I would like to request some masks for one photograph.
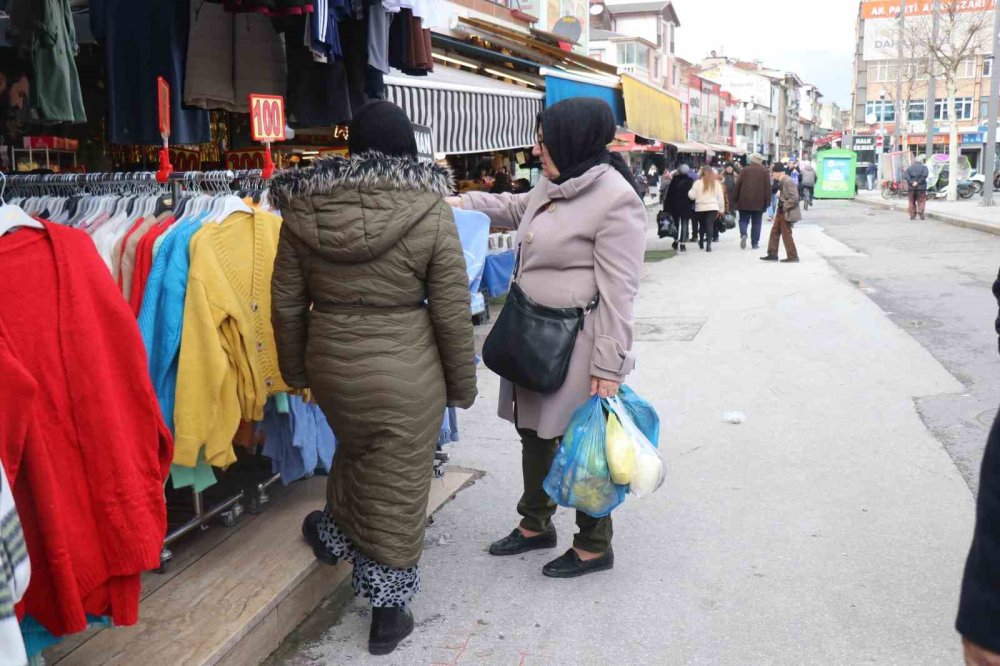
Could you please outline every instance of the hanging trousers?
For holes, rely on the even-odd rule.
[[[544,532],[550,528],[557,506],[544,490],[543,483],[551,467],[560,443],[560,439],[540,439],[535,431],[518,429],[522,442],[522,462],[524,486],[524,493],[518,504],[518,512],[523,518],[520,524],[522,528],[534,532]],[[579,531],[574,540],[574,547],[584,551],[594,553],[605,553],[610,547],[613,534],[611,517],[595,518],[577,510],[576,521]]]

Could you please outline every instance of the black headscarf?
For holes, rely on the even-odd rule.
[[[639,193],[638,185],[621,156],[608,152],[607,145],[615,139],[616,124],[612,108],[603,99],[584,97],[560,101],[539,114],[538,123],[542,130],[544,144],[560,175],[552,181],[558,185],[580,176],[597,164],[610,164]]]
[[[355,115],[349,126],[348,146],[351,154],[356,155],[370,151],[376,151],[389,156],[409,157],[416,158],[418,154],[416,141],[411,122],[404,111],[396,105],[386,101],[377,101],[364,106]]]

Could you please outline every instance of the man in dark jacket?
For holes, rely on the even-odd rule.
[[[688,195],[694,181],[690,174],[690,166],[682,164],[670,182],[665,199],[664,209],[674,220],[678,226],[679,236],[673,247],[683,252],[687,250],[685,244],[688,239],[689,229],[689,224],[694,212],[694,203],[690,199]]]
[[[966,663],[971,666],[1000,666],[1000,414],[990,432],[982,463],[977,508],[977,519],[971,547],[965,569],[956,627],[963,637]],[[992,288],[994,295],[1000,302],[1000,275]],[[1000,336],[1000,316],[995,325]]]
[[[921,220],[925,219],[925,209],[927,198],[927,181],[929,174],[928,169],[924,163],[926,157],[918,156],[915,162],[906,169],[904,176],[909,189],[909,212],[910,220],[914,220],[918,214]]]
[[[731,205],[733,209],[739,211],[739,219],[741,239],[741,248],[746,249],[748,226],[752,225],[751,240],[753,249],[758,249],[760,240],[763,214],[771,203],[771,178],[767,170],[762,164],[762,158],[757,154],[750,156],[750,164],[741,171],[735,183]]]

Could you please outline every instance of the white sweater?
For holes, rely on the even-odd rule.
[[[695,202],[695,212],[720,211],[725,210],[725,202],[723,186],[719,181],[715,183],[714,192],[710,191],[706,192],[701,179],[699,178],[692,187],[689,192],[689,198]]]

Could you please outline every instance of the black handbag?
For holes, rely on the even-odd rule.
[[[513,281],[505,304],[484,344],[483,359],[486,366],[503,378],[522,388],[541,393],[550,393],[559,389],[564,382],[578,333],[583,327],[585,318],[599,303],[599,294],[584,308],[555,308],[534,303],[517,284]]]
[[[723,218],[716,218],[714,228],[716,234],[721,234],[726,232],[727,228]]]
[[[665,211],[660,210],[657,214],[658,237],[661,238],[671,237],[676,239],[678,235],[678,229],[676,224],[670,215]]]

